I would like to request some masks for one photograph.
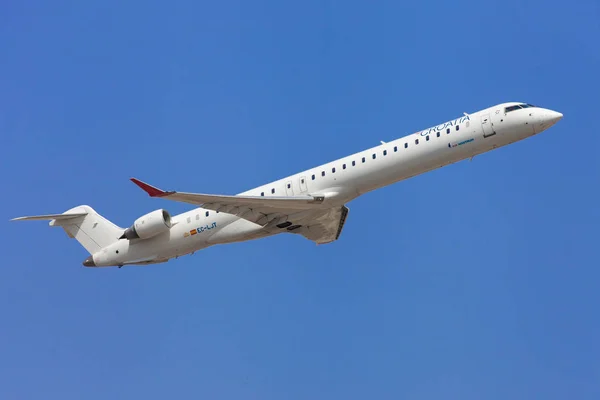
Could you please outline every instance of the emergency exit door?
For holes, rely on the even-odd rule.
[[[286,181],[286,195],[289,196],[293,196],[294,194],[292,181],[288,181],[287,183]]]
[[[302,176],[298,179],[300,179],[300,185],[299,183],[300,191],[301,192],[303,193],[307,191],[307,184],[306,177],[304,176]]]

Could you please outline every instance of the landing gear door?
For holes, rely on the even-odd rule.
[[[481,115],[481,123],[483,131],[483,136],[486,137],[492,136],[496,133],[494,130],[492,122],[489,113],[488,113]]]

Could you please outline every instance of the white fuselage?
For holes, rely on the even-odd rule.
[[[361,195],[379,188],[512,143],[534,135],[550,127],[563,116],[550,110],[532,106],[507,112],[505,108],[520,104],[511,102],[497,105],[441,124],[398,139],[304,171],[244,192],[239,195],[266,196],[325,195],[324,207],[341,206]],[[173,217],[174,226],[166,233],[148,239],[135,241],[121,240],[103,249],[92,257],[97,266],[121,265],[125,264],[161,262],[214,245],[255,239],[287,231],[266,230],[260,225],[227,213],[197,208]]]

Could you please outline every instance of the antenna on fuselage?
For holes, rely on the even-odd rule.
[[[380,140],[381,144],[385,144],[386,142]]]
[[[463,112],[464,115],[468,117],[469,117],[469,114],[465,112]]]

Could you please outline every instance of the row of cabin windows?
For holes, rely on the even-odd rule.
[[[200,214],[196,214],[196,215],[195,219],[198,220],[200,219]],[[187,217],[187,223],[190,223],[191,221],[191,217]],[[209,217],[209,211],[206,211],[205,214],[206,217]],[[219,211],[216,211],[216,213],[219,213]]]
[[[459,125],[455,125],[455,131],[459,131],[460,127]],[[446,130],[446,134],[450,134],[452,129],[448,128]],[[387,156],[388,152],[387,150],[383,150],[383,156]],[[342,165],[342,169],[346,170],[347,166],[344,162]],[[408,142],[404,142],[404,149],[408,148]],[[393,149],[395,153],[398,151],[398,147],[395,145]],[[363,156],[361,160],[363,164],[366,162],[366,158]],[[313,181],[316,179],[316,175],[312,174],[311,178]],[[352,167],[356,165],[356,161],[353,160],[351,163]],[[372,153],[372,159],[376,159],[376,153]],[[271,194],[275,194],[275,188],[271,188]],[[428,135],[425,137],[427,142],[430,140],[430,136]],[[419,139],[416,139],[414,144],[419,145]],[[439,131],[435,134],[438,138],[441,136]],[[336,173],[336,169],[334,166],[332,169],[332,173]],[[288,183],[286,188],[290,189],[292,184]],[[321,176],[324,177],[325,175],[324,169],[321,173]],[[261,192],[261,196],[264,196],[264,192]],[[467,120],[467,126],[469,126],[469,122]],[[302,178],[302,184],[304,184],[304,180]]]

